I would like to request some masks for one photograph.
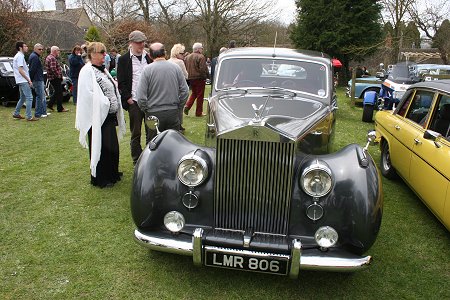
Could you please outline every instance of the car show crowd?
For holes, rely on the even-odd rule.
[[[70,112],[63,105],[63,93],[64,81],[70,81],[72,101],[76,111],[76,127],[80,132],[79,141],[83,147],[88,147],[91,161],[91,184],[101,187],[111,186],[123,176],[118,170],[118,140],[125,132],[125,123],[123,110],[128,111],[131,136],[130,143],[132,161],[135,165],[143,149],[141,142],[141,130],[144,123],[146,144],[156,135],[156,131],[145,125],[145,116],[156,115],[159,120],[159,130],[172,129],[184,132],[183,121],[183,114],[187,115],[196,101],[195,117],[203,117],[203,101],[206,82],[210,82],[210,59],[203,54],[203,45],[197,42],[192,45],[192,53],[187,52],[183,44],[174,44],[166,61],[166,50],[162,43],[147,43],[147,38],[143,32],[136,30],[130,33],[128,51],[120,55],[114,47],[108,52],[104,44],[92,42],[74,46],[68,58],[68,71],[61,65],[61,52],[58,46],[51,46],[50,52],[43,61],[42,54],[45,49],[41,43],[35,44],[27,62],[25,56],[29,51],[28,45],[21,40],[16,43],[17,52],[12,61],[15,81],[19,91],[19,98],[12,116],[16,120],[36,121],[48,117],[54,110],[59,113]],[[19,112],[25,105],[25,117]],[[236,43],[231,40],[229,47],[234,48]],[[49,96],[48,88],[53,90]],[[193,90],[189,98],[189,89]],[[114,133],[119,126],[118,134]],[[32,110],[35,105],[34,116]]]

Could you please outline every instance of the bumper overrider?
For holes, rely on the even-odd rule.
[[[174,234],[158,232],[144,232],[137,229],[134,231],[136,241],[143,246],[153,250],[172,253],[182,255],[192,256],[194,265],[200,266],[204,265],[208,266],[260,272],[281,275],[288,275],[292,278],[297,278],[300,270],[312,270],[327,271],[350,272],[356,271],[367,267],[371,261],[371,256],[362,257],[337,248],[331,248],[326,251],[322,251],[316,248],[312,249],[307,249],[302,247],[302,243],[300,239],[294,239],[286,240],[287,245],[285,245],[288,254],[272,253],[266,251],[247,248],[248,249],[240,249],[228,247],[223,247],[217,244],[207,242],[205,231],[201,228],[196,228],[192,236],[185,234]]]

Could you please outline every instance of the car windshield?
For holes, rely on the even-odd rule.
[[[0,71],[1,75],[6,76],[12,76],[13,74],[13,70],[11,62],[7,61],[1,61],[0,64]]]
[[[328,97],[328,86],[329,70],[325,64],[315,62],[295,60],[264,58],[231,58],[222,60],[219,66],[217,79],[215,82],[215,89],[220,90],[230,88],[256,88],[260,87],[269,88],[279,88],[312,95],[322,98]]]
[[[395,81],[401,82],[402,81],[409,81],[414,80],[415,73],[416,69],[416,65],[410,64],[400,63],[393,66],[392,69],[389,74],[388,79]]]

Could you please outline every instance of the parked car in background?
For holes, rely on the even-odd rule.
[[[397,105],[407,89],[410,85],[421,81],[421,77],[417,73],[417,65],[409,62],[403,62],[393,65],[382,84],[379,93],[371,92],[366,92],[364,96],[362,121],[367,122],[372,122],[373,118],[373,113],[381,104],[380,108],[389,110],[393,108],[393,106]],[[382,103],[379,101],[382,100]]]
[[[383,79],[374,76],[370,76],[368,77],[357,78],[358,81],[368,81],[366,82],[356,82],[355,85],[355,99],[363,99],[366,92],[371,91],[375,92],[379,94],[384,77]],[[351,78],[348,82],[346,91],[346,95],[347,97],[351,97],[352,80]]]
[[[17,84],[16,86],[12,65],[13,61],[13,57],[0,57],[0,100],[2,105],[6,106],[12,103],[16,103],[19,99],[19,90]],[[63,91],[63,102],[68,102],[72,95],[72,83],[68,75],[68,69],[67,65],[63,65],[62,69],[63,71],[62,89]],[[45,88],[46,96],[49,97],[54,93],[53,89],[49,82],[46,79],[46,72],[44,71]],[[33,92],[34,97],[34,89]],[[34,100],[33,105],[34,107]]]
[[[354,271],[367,267],[372,257],[365,254],[375,241],[380,228],[382,216],[382,188],[377,168],[367,150],[353,143],[334,153],[331,147],[335,130],[336,98],[331,61],[324,53],[286,49],[262,48],[235,48],[223,53],[219,58],[208,106],[205,140],[206,146],[194,144],[177,131],[169,130],[160,133],[147,145],[135,167],[131,197],[131,211],[136,228],[134,235],[139,244],[154,250],[192,256],[193,264],[215,267],[285,275],[296,278],[300,269],[330,271]],[[301,70],[301,76],[278,72],[281,65],[290,70]],[[157,118],[149,116],[147,125],[154,128]]]
[[[69,67],[65,64],[62,65],[62,70],[63,78],[61,83],[62,87],[63,95],[63,102],[68,102],[72,96],[72,93],[73,85],[69,75]],[[45,83],[46,81],[45,88],[46,94],[49,99],[53,94],[54,90],[52,86],[48,80],[46,80],[46,73],[44,70]]]
[[[381,151],[381,161],[380,165],[381,173],[386,177],[391,179],[398,175],[402,178],[445,226],[450,231],[450,159],[450,80],[420,82],[413,85],[406,90],[400,103],[394,111],[379,111],[375,117],[375,127]]]
[[[426,64],[428,65],[417,65],[418,69],[417,70],[418,74],[422,79],[423,81],[438,80],[439,75],[445,75],[450,76],[450,65],[430,64]]]
[[[10,102],[17,102],[19,98],[19,91],[18,87],[15,82],[12,63],[13,63],[13,57],[0,57],[0,100],[2,105],[6,106]]]

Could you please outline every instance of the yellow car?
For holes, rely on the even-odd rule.
[[[381,154],[380,170],[383,175],[391,180],[398,174],[423,201],[448,230],[450,230],[450,96],[450,80],[442,80],[417,83],[409,87],[395,111],[378,111],[375,117],[375,124],[377,140],[380,144]]]

